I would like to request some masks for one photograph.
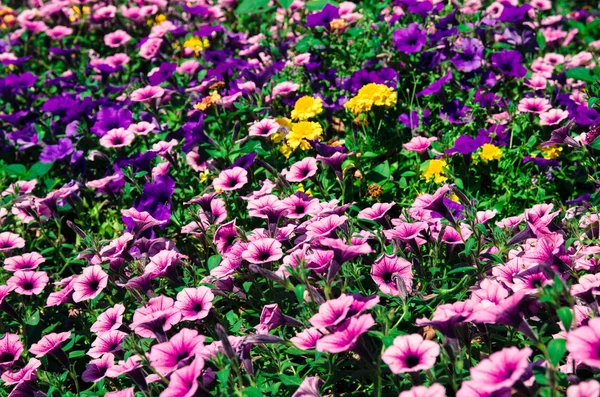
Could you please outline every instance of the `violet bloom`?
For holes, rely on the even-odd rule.
[[[336,176],[340,182],[343,182],[343,177],[342,164],[352,153],[335,152],[331,155],[327,157],[319,155],[317,155],[317,160],[321,162],[321,163],[330,167],[334,170]]]
[[[412,270],[412,264],[405,259],[391,255],[381,255],[374,263],[371,269],[371,275],[381,292],[387,294],[395,296],[401,296],[412,289],[412,281],[413,277]],[[400,291],[398,287],[399,282],[403,284],[404,288],[404,291]]]
[[[401,394],[397,397],[446,397],[446,392],[445,388],[440,384],[436,383],[428,387],[424,386],[413,386],[410,390],[399,393]]]
[[[257,334],[268,334],[270,330],[271,330],[283,324],[285,324],[285,320],[284,316],[279,308],[278,304],[272,304],[264,306],[261,312],[259,323],[255,328]]]
[[[114,366],[114,355],[111,353],[106,353],[101,357],[97,359],[90,360],[86,367],[85,371],[82,374],[82,379],[86,382],[96,382],[105,377],[108,370]]]
[[[456,68],[464,72],[470,72],[480,68],[482,63],[484,47],[480,40],[473,38],[467,38],[462,41],[460,45],[455,48],[455,54],[451,60]]]
[[[39,295],[44,289],[49,282],[49,278],[46,272],[41,271],[37,272],[33,271],[26,271],[18,270],[8,279],[6,283],[9,287],[13,287],[17,294],[30,296],[31,295]]]
[[[177,370],[171,375],[168,387],[161,393],[161,397],[191,397],[195,396],[197,392],[201,387],[197,379],[201,376],[204,365],[204,360],[198,356],[190,365]]]
[[[492,54],[491,58],[493,66],[499,69],[501,73],[510,76],[518,78],[523,78],[527,74],[527,70],[521,63],[521,58],[522,56],[520,52],[515,50],[504,50]]]
[[[0,252],[9,252],[14,249],[19,248],[23,248],[25,245],[25,240],[17,234],[10,232],[2,232],[0,235]]]
[[[596,317],[589,320],[588,325],[581,327],[569,332],[567,335],[567,349],[574,360],[579,361],[594,368],[600,368],[600,317]]]
[[[360,336],[374,326],[375,322],[371,314],[365,314],[358,317],[353,317],[347,320],[332,333],[321,338],[316,345],[316,350],[320,352],[339,353],[354,349],[355,346]]]
[[[290,168],[290,170],[285,173],[285,178],[290,182],[301,182],[307,179],[312,177],[316,174],[318,169],[317,164],[317,160],[312,157],[306,157],[300,161],[293,164]]]
[[[418,334],[399,336],[394,339],[393,345],[387,348],[382,355],[382,361],[388,364],[392,373],[396,374],[408,372],[415,372],[432,368],[440,352],[440,348],[438,344],[432,341],[424,340],[422,336]]]
[[[149,356],[151,366],[161,375],[166,376],[171,372],[184,366],[196,356],[200,356],[204,348],[205,337],[198,334],[198,331],[186,328],[184,328],[167,342],[157,344],[152,347]]]
[[[440,118],[449,122],[453,124],[462,124],[469,123],[474,118],[470,112],[471,108],[467,106],[462,104],[457,98],[445,104],[440,111]]]
[[[234,168],[223,170],[216,179],[213,180],[213,186],[216,190],[227,191],[232,191],[237,190],[244,186],[248,181],[247,177],[248,173],[244,168],[238,167],[234,167]]]
[[[99,315],[94,323],[90,329],[93,333],[99,334],[113,330],[118,330],[121,326],[123,322],[123,315],[125,310],[124,306],[120,304],[116,304],[115,306],[106,310]]]
[[[319,393],[319,387],[325,382],[317,377],[306,377],[302,382],[298,388],[291,397],[322,397]]]
[[[215,297],[210,288],[203,286],[196,288],[185,288],[177,294],[177,298],[175,305],[181,312],[182,316],[182,320],[193,321],[200,320],[207,317],[212,306],[212,302]]]
[[[425,96],[436,94],[440,92],[442,88],[446,83],[452,79],[453,75],[451,71],[450,71],[443,76],[426,87],[415,95],[416,97]],[[410,121],[407,114],[406,120],[399,120],[404,123],[408,127],[417,128],[419,123],[418,116],[417,112],[412,112]],[[426,113],[422,116],[426,119]]]
[[[124,108],[104,107],[96,114],[96,122],[90,130],[97,136],[100,137],[104,136],[107,132],[113,129],[122,128],[127,129],[133,122],[133,115],[129,110]]]
[[[81,275],[78,276],[73,286],[74,291],[73,298],[74,302],[79,302],[93,299],[98,296],[107,285],[108,283],[108,276],[99,265],[94,265],[84,269]]]
[[[282,246],[280,242],[271,238],[262,238],[262,239],[251,242],[242,254],[242,258],[251,263],[258,264],[262,264],[275,261],[281,259],[283,256]]]
[[[330,23],[335,19],[339,18],[339,9],[336,7],[328,3],[322,10],[308,15],[306,19],[306,27],[312,27],[323,26],[329,28]]]
[[[414,23],[407,26],[409,27],[399,29],[393,32],[393,36],[392,43],[396,46],[397,50],[406,54],[410,54],[421,51],[426,42],[426,29],[420,29],[418,24]]]
[[[39,158],[40,162],[45,163],[51,163],[55,161],[63,159],[70,155],[74,152],[74,146],[72,142],[69,138],[60,138],[58,144],[54,145],[46,145],[40,154]]]
[[[132,92],[130,96],[131,101],[138,102],[147,102],[153,99],[162,97],[165,93],[165,90],[159,86],[146,86],[146,87],[138,89]]]
[[[3,267],[5,271],[14,272],[20,270],[26,271],[35,269],[41,264],[45,262],[45,258],[37,252],[32,252],[17,256],[9,257],[4,260],[4,265]]]
[[[494,353],[474,367],[470,371],[472,381],[476,382],[481,390],[487,392],[492,392],[512,387],[525,373],[529,366],[528,357],[532,354],[532,350],[528,347],[521,349],[514,347],[510,347]]]
[[[24,350],[22,342],[17,334],[5,333],[0,339],[0,369],[5,369],[12,366],[20,357]]]

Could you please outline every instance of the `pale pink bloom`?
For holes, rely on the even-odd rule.
[[[277,132],[280,127],[276,121],[272,119],[267,118],[259,121],[255,121],[249,128],[249,136],[269,137]]]
[[[151,132],[155,130],[155,124],[144,121],[139,122],[134,124],[131,124],[128,128],[129,131],[137,135],[144,136]]]
[[[355,347],[356,343],[361,335],[366,332],[376,324],[371,314],[365,314],[358,317],[353,317],[347,320],[332,333],[321,338],[316,345],[316,350],[320,352],[339,353],[351,350]]]
[[[300,88],[299,84],[290,81],[286,81],[278,84],[274,87],[272,93],[272,97],[276,97],[278,96],[285,97],[295,92]]]
[[[384,217],[387,212],[394,206],[394,203],[375,203],[372,207],[363,209],[358,213],[357,218],[362,219],[376,221],[381,221]]]
[[[36,358],[40,358],[52,352],[56,349],[61,349],[61,344],[68,340],[71,336],[71,331],[59,333],[52,333],[45,335],[36,343],[32,344],[29,350],[30,354],[34,354]]]
[[[535,9],[538,10],[550,10],[552,7],[552,2],[549,0],[531,0],[529,4]]]
[[[546,88],[547,84],[547,79],[543,76],[540,74],[534,73],[529,79],[525,79],[524,84],[525,85],[535,90],[542,90]]]
[[[49,278],[46,272],[40,271],[41,272],[17,270],[6,282],[7,286],[14,288],[14,292],[21,295],[39,295],[44,289],[49,282]]]
[[[176,139],[173,139],[169,141],[160,141],[154,144],[153,143],[151,150],[156,153],[160,156],[165,158],[168,153],[171,153],[172,149],[179,143]]]
[[[61,26],[59,25],[45,31],[46,35],[55,40],[59,41],[73,33],[73,29],[65,26]]]
[[[402,145],[404,149],[415,152],[420,153],[425,153],[430,146],[431,146],[431,142],[437,141],[436,137],[425,138],[425,137],[418,136],[412,138],[409,142]]]
[[[197,151],[192,150],[186,154],[186,162],[194,171],[198,172],[202,172],[206,170],[207,168],[207,164]]]
[[[310,61],[310,58],[311,54],[309,53],[303,53],[294,57],[293,61],[293,65],[298,66],[306,64]]]
[[[596,317],[588,320],[588,325],[580,327],[572,331],[567,334],[567,349],[574,360],[583,362],[585,364],[596,368],[600,368],[600,317]]]
[[[33,381],[37,378],[37,369],[43,364],[39,360],[35,358],[31,358],[25,366],[21,368],[14,371],[7,371],[2,374],[1,378],[5,385],[11,385],[25,383]]]
[[[2,190],[1,196],[16,195],[16,194],[23,195],[31,193],[37,184],[37,180],[35,179],[30,181],[18,181],[13,184],[10,184],[3,192]]]
[[[139,48],[139,55],[143,58],[149,60],[155,57],[157,54],[164,39],[158,38],[150,38]]]
[[[135,135],[130,131],[124,128],[116,128],[108,131],[104,136],[100,138],[100,142],[101,146],[109,148],[114,147],[123,147],[128,146],[134,141]]]
[[[594,379],[589,379],[591,380],[581,382],[576,385],[572,385],[567,388],[566,395],[568,397],[596,397],[600,396],[600,383]]]
[[[565,59],[566,58],[562,55],[557,53],[546,53],[543,59],[547,63],[553,65],[559,65],[564,63]]]
[[[412,287],[412,281],[413,277],[412,272],[412,264],[405,259],[396,256],[388,255],[382,255],[373,263],[371,270],[371,275],[381,292],[391,295],[398,296],[411,291]],[[399,283],[403,284],[405,291],[400,291],[398,287]]]
[[[122,53],[118,53],[113,55],[112,55],[105,58],[105,63],[111,66],[116,68],[120,66],[123,66],[129,63],[130,59],[130,57],[126,54]]]
[[[133,386],[128,388],[116,391],[104,393],[104,397],[134,397],[134,388]]]
[[[280,259],[283,257],[282,246],[280,242],[271,238],[262,238],[262,239],[251,242],[242,254],[242,258],[251,263],[258,264],[262,264],[275,261]]]
[[[12,272],[20,270],[32,270],[37,268],[40,264],[45,262],[45,258],[37,252],[31,252],[19,256],[15,256],[11,257],[5,259],[4,264],[4,270]]]
[[[122,341],[129,335],[126,333],[121,331],[115,330],[111,330],[98,335],[91,345],[91,349],[85,354],[93,358],[99,358],[109,353],[114,353],[123,350]]]
[[[499,1],[494,1],[491,5],[487,7],[485,13],[490,17],[494,19],[498,19],[502,13],[504,9],[504,5]]]
[[[309,320],[310,324],[318,328],[334,327],[344,321],[351,307],[354,302],[354,298],[350,295],[343,294],[338,298],[329,300],[322,304],[321,305],[317,314],[313,315]]]
[[[428,387],[422,386],[415,386],[409,390],[400,393],[399,397],[446,397],[446,392],[445,388],[440,384],[436,383]]]
[[[221,171],[217,178],[213,180],[213,187],[218,190],[227,191],[232,191],[237,190],[244,186],[248,181],[247,177],[248,173],[244,168],[238,167],[233,168]]]
[[[9,252],[14,249],[19,248],[23,248],[25,245],[25,240],[17,234],[10,232],[2,232],[0,235],[0,252]]]
[[[291,397],[322,397],[319,393],[319,387],[325,382],[317,377],[306,377],[302,382],[298,388]]]
[[[160,98],[164,95],[165,91],[162,87],[158,86],[147,86],[136,90],[131,93],[130,97],[131,101],[138,102],[147,102],[151,100],[156,98]]]
[[[482,361],[470,370],[472,381],[476,382],[479,386],[480,390],[487,392],[492,392],[512,387],[523,375],[528,370],[529,366],[528,357],[532,354],[532,350],[528,347],[521,349],[514,347],[510,347],[494,353]]]
[[[313,157],[307,157],[295,163],[291,166],[289,171],[285,172],[286,179],[290,182],[301,182],[309,178],[313,177],[316,173],[318,169],[317,164],[317,160]]]
[[[105,353],[102,357],[95,359],[91,360],[87,365],[85,370],[82,374],[82,379],[86,382],[96,382],[105,377],[108,370],[114,366],[114,355],[111,353]],[[105,394],[106,397],[109,394]]]
[[[201,357],[196,357],[193,362],[189,365],[179,369],[172,373],[168,387],[160,394],[160,397],[193,397],[198,389],[199,385],[198,379],[201,375],[204,367],[204,361]]]
[[[176,72],[184,74],[194,75],[196,72],[201,66],[199,62],[193,59],[191,59],[183,62],[177,67]]]
[[[116,7],[112,5],[107,5],[109,6],[104,6],[99,8],[94,11],[93,15],[93,19],[96,21],[112,19],[115,17],[117,9]]]
[[[298,348],[302,350],[307,350],[315,348],[317,342],[323,334],[320,333],[318,329],[313,327],[314,328],[309,328],[302,332],[295,335],[295,337],[290,338],[290,342],[291,342]]]
[[[419,334],[413,334],[411,335],[399,336],[394,339],[393,345],[387,348],[382,355],[382,361],[389,365],[391,371],[395,374],[410,372],[415,372],[432,368],[440,352],[440,348],[438,344],[432,341],[426,340]]]
[[[547,111],[551,109],[552,107],[549,102],[546,98],[522,98],[518,105],[518,111],[522,113],[542,113]]]
[[[151,366],[162,375],[166,376],[171,372],[179,368],[184,366],[196,356],[200,356],[204,349],[204,345],[205,337],[198,334],[198,331],[186,328],[184,328],[167,342],[157,344],[152,347],[149,356]]]
[[[543,126],[550,125],[554,125],[558,124],[569,116],[569,112],[564,110],[558,109],[551,109],[539,115],[540,119],[540,125]]]
[[[175,305],[181,312],[182,316],[182,320],[186,320],[191,321],[200,320],[207,317],[212,306],[214,295],[209,287],[201,286],[197,288],[185,288],[177,294],[177,298]]]
[[[335,230],[345,224],[348,219],[346,216],[339,216],[334,214],[323,218],[313,221],[308,225],[306,227],[306,234],[307,240],[314,240],[318,238],[329,237],[335,234]]]
[[[128,33],[120,29],[110,33],[106,34],[104,37],[104,43],[109,47],[113,48],[117,48],[128,43],[132,38]]]

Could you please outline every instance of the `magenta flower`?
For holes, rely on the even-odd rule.
[[[46,272],[41,271],[37,272],[33,271],[25,271],[19,270],[14,273],[12,277],[7,280],[6,285],[14,287],[14,291],[18,294],[25,295],[37,295],[41,293],[49,282],[49,278]]]
[[[221,171],[221,172],[217,178],[213,180],[213,187],[217,190],[228,191],[232,191],[237,190],[244,186],[248,181],[247,177],[248,173],[244,168],[238,167],[233,167],[233,168]]]
[[[19,248],[23,248],[25,245],[25,240],[17,234],[10,232],[2,232],[0,235],[0,252],[9,252],[14,249]]]
[[[6,385],[11,385],[34,381],[37,377],[37,368],[41,367],[42,362],[35,358],[31,358],[25,366],[15,371],[7,371],[2,374],[1,378]]]
[[[73,286],[74,293],[73,294],[73,300],[76,302],[93,299],[98,296],[107,285],[108,283],[108,276],[99,265],[93,265],[84,269],[81,275],[77,277]]]
[[[415,386],[409,390],[400,393],[399,397],[446,397],[446,390],[441,384],[435,383],[429,387],[421,386]]]
[[[30,353],[35,355],[37,359],[40,358],[52,352],[57,349],[61,349],[60,345],[71,337],[71,331],[59,333],[53,333],[43,336],[39,342],[32,344],[29,350]]]
[[[212,306],[212,302],[215,297],[210,288],[203,286],[196,288],[185,288],[177,294],[177,298],[175,305],[181,312],[182,316],[182,320],[186,320],[191,321],[200,320],[207,317]]]
[[[321,338],[316,345],[316,350],[320,352],[339,353],[351,350],[354,348],[360,336],[361,335],[369,330],[375,323],[375,322],[371,314],[365,314],[358,317],[352,317],[340,326],[332,333]]]
[[[108,392],[103,396],[106,397],[134,397],[134,388],[133,386],[128,388],[112,392]]]
[[[275,120],[267,118],[259,121],[254,122],[249,128],[249,136],[269,137],[277,132],[280,127],[278,123]]]
[[[528,357],[532,354],[532,350],[529,348],[518,349],[517,347],[510,347],[494,353],[474,367],[470,371],[472,381],[477,382],[481,390],[488,392],[492,392],[512,387],[523,375],[529,367]]]
[[[343,294],[338,298],[327,301],[320,306],[318,313],[312,316],[309,320],[310,324],[318,328],[323,328],[336,326],[345,320],[350,309],[355,299],[350,295]]]
[[[113,48],[117,48],[123,45],[128,43],[132,37],[128,33],[124,31],[119,29],[111,33],[106,34],[104,37],[104,43],[109,47]]]
[[[391,295],[398,296],[411,291],[412,287],[412,264],[405,259],[391,255],[383,255],[375,261],[371,269],[371,275],[381,292]],[[397,278],[401,279],[406,291],[400,291],[398,288],[398,282]]]
[[[314,240],[320,238],[331,237],[335,235],[335,230],[341,227],[347,222],[348,218],[345,216],[340,216],[333,214],[326,217],[316,220],[312,221],[306,228],[307,230],[306,234],[307,240]]]
[[[149,212],[145,211],[141,211],[141,212],[134,208],[128,209],[122,209],[121,211],[125,224],[130,228],[127,230],[131,230],[134,236],[140,236],[142,232],[146,231],[146,230],[155,226],[160,226],[166,224],[168,220],[158,220],[153,217]]]
[[[580,361],[585,364],[596,368],[600,368],[600,317],[596,317],[589,320],[588,325],[581,327],[569,332],[567,335],[567,349],[575,361]]]
[[[280,242],[271,238],[262,238],[262,239],[250,242],[246,250],[242,254],[242,258],[251,263],[258,264],[262,264],[275,261],[281,259],[283,256],[282,246]]]
[[[322,397],[319,393],[319,387],[325,382],[317,377],[306,377],[302,382],[298,388],[291,397]]]
[[[543,113],[553,108],[552,107],[549,102],[546,98],[537,98],[524,98],[519,102],[518,107],[518,111],[522,113]]]
[[[23,345],[19,338],[18,334],[5,333],[0,339],[0,369],[4,369],[13,365],[13,363],[19,359],[24,350]]]
[[[86,367],[85,371],[82,374],[82,379],[86,382],[96,382],[105,377],[108,370],[114,366],[114,355],[111,353],[107,353],[98,358],[99,359],[90,360]]]
[[[133,124],[131,124],[128,128],[128,130],[136,135],[142,136],[146,136],[149,133],[155,130],[156,126],[152,123],[151,123],[144,121],[140,121],[140,122]]]
[[[60,41],[64,38],[68,36],[72,35],[74,29],[64,26],[59,25],[45,31],[46,35],[55,40]]]
[[[407,143],[402,145],[406,150],[415,152],[420,154],[426,152],[431,145],[431,143],[438,139],[434,137],[427,138],[418,136],[413,138]]]
[[[123,322],[123,315],[125,311],[125,307],[121,304],[117,304],[113,307],[108,309],[99,315],[94,323],[90,329],[93,333],[99,334],[113,330],[118,330],[121,326]]]
[[[135,135],[130,131],[124,128],[115,128],[108,131],[105,135],[100,138],[100,142],[101,146],[108,148],[117,147],[123,147],[128,146],[134,141]]]
[[[566,395],[568,397],[595,397],[600,396],[600,383],[594,379],[590,379],[590,380],[582,382],[576,385],[572,385],[567,388]]]
[[[182,317],[181,311],[174,305],[174,300],[163,295],[150,299],[147,305],[134,311],[133,320],[130,327],[137,334],[146,338],[157,338],[162,342],[166,341],[165,331],[171,329],[173,325],[179,323]]]
[[[165,90],[159,86],[147,86],[136,90],[131,93],[130,97],[131,101],[136,102],[147,102],[153,99],[162,97],[165,93]]]
[[[309,178],[313,177],[316,173],[318,169],[317,164],[317,160],[312,157],[306,157],[300,161],[295,163],[291,166],[289,171],[285,172],[286,179],[290,182],[301,182]]]
[[[556,125],[563,121],[569,116],[569,112],[564,110],[558,109],[551,109],[539,115],[540,119],[540,126],[552,125]]]
[[[461,387],[456,394],[457,397],[511,397],[512,393],[510,388],[505,388],[492,392],[484,390],[478,382],[471,380],[467,380],[462,383]]]
[[[373,221],[380,222],[388,211],[394,206],[394,203],[375,203],[372,207],[361,210],[357,216],[360,219],[372,220]]]
[[[45,262],[45,258],[37,252],[32,252],[17,256],[9,257],[4,260],[4,266],[3,266],[6,271],[14,272],[20,270],[26,271],[27,270],[33,270],[37,268],[40,264]]]
[[[159,373],[164,376],[177,369],[183,367],[196,356],[201,355],[204,348],[205,337],[201,335],[195,330],[184,328],[167,342],[157,344],[152,347],[149,356],[151,366]]]
[[[315,348],[317,342],[323,334],[316,328],[309,328],[304,331],[299,333],[294,337],[290,338],[290,341],[298,348],[302,350],[307,350]]]
[[[270,304],[263,307],[258,325],[255,327],[257,334],[268,334],[269,331],[275,328],[280,325],[285,324],[285,319],[280,309],[279,308],[278,304]]]
[[[93,358],[98,358],[108,353],[114,353],[123,349],[121,344],[128,334],[124,332],[116,330],[112,330],[101,334],[97,336],[95,340],[91,343],[92,348],[88,350],[87,355]]]
[[[382,361],[389,365],[391,371],[396,374],[408,372],[415,372],[432,368],[440,352],[440,348],[438,344],[432,341],[424,340],[422,336],[418,334],[399,336],[394,339],[393,345],[387,348],[382,355]]]
[[[176,370],[171,376],[168,387],[161,393],[160,397],[192,397],[196,395],[196,393],[200,387],[198,380],[204,367],[204,362],[202,358],[197,357],[190,365]]]

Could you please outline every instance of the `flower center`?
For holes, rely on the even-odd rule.
[[[410,355],[405,358],[405,363],[408,368],[412,368],[416,366],[420,363],[420,360],[418,356],[414,355]]]

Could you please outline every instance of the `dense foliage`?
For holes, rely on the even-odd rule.
[[[598,3],[572,0],[491,1],[393,0],[359,2],[264,0],[33,0],[5,2],[0,8],[0,195],[0,396],[290,396],[465,397],[541,396],[600,397],[600,323],[597,297],[600,293],[600,174],[596,160],[600,150],[599,70],[600,20]]]

